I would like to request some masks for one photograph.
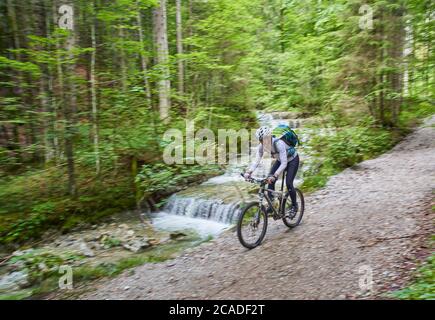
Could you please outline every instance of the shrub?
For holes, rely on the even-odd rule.
[[[414,283],[403,289],[392,293],[392,296],[400,299],[413,300],[435,300],[435,255],[431,255],[427,260],[425,264],[419,268],[416,274],[415,281]]]
[[[394,143],[393,135],[389,131],[371,126],[373,121],[365,119],[358,126],[338,128],[335,132],[322,135],[314,136],[311,140],[307,142],[307,150],[309,154],[313,159],[317,159],[310,169],[304,172],[304,181],[302,188],[307,191],[311,191],[324,186],[329,177],[364,160],[372,158],[391,148]]]

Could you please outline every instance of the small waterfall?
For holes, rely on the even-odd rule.
[[[239,212],[238,204],[236,203],[225,204],[222,200],[216,199],[208,199],[184,197],[173,195],[169,199],[163,211],[175,215],[184,216],[192,218],[198,218],[210,220],[226,224],[234,223],[237,217],[237,213]]]

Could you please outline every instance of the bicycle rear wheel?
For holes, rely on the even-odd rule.
[[[299,225],[302,219],[304,213],[305,205],[303,193],[298,189],[296,187],[296,197],[298,205],[298,210],[294,215],[290,216],[289,217],[288,213],[292,205],[291,199],[288,193],[284,200],[283,207],[283,212],[282,212],[284,216],[283,221],[286,226],[290,228],[293,228]]]
[[[267,216],[264,210],[260,204],[256,202],[250,203],[245,206],[240,214],[239,219],[237,225],[237,235],[240,242],[243,246],[249,249],[252,249],[260,245],[266,233],[267,227]]]

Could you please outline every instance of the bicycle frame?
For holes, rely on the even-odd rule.
[[[279,197],[280,201],[279,206],[279,211],[281,211],[285,195],[284,190],[284,183],[285,179],[286,171],[283,172],[281,187],[281,191],[278,191],[267,189],[268,185],[266,184],[262,184],[259,191],[258,196],[259,194],[259,201],[261,205],[263,203],[263,199],[267,199],[266,200],[269,206],[273,210],[273,214],[277,216],[280,216],[280,212],[277,212],[269,195],[273,195]]]

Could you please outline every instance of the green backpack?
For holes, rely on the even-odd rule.
[[[279,139],[284,141],[287,145],[291,147],[288,151],[289,156],[293,156],[296,151],[295,147],[299,145],[301,145],[300,141],[297,135],[294,130],[292,130],[288,125],[280,124],[282,125],[278,125],[272,132],[272,135]],[[275,148],[276,150],[276,145]]]

